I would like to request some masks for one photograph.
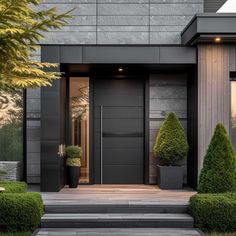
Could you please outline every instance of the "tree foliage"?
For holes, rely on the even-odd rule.
[[[9,90],[29,87],[33,88],[37,87],[50,85],[53,80],[60,78],[60,73],[52,72],[45,72],[44,68],[56,67],[56,64],[48,63],[42,63],[31,60],[33,53],[37,50],[39,42],[44,38],[43,34],[52,29],[56,29],[66,24],[66,19],[70,17],[69,12],[60,14],[58,14],[56,8],[52,8],[45,10],[40,10],[39,6],[42,0],[0,0],[0,90]]]
[[[183,159],[187,157],[188,150],[189,148],[186,136],[183,128],[179,120],[174,112],[171,112],[166,118],[163,123],[157,136],[155,145],[154,146],[154,154],[162,160],[165,164],[169,165],[173,165],[178,161]]]
[[[234,150],[232,144],[224,127],[222,124],[217,124],[215,129],[214,134],[210,143],[206,154],[204,158],[203,167],[201,171],[200,177],[199,181],[198,192],[203,193],[222,193],[236,190],[236,158]]]

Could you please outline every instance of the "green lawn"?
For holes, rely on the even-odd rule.
[[[234,233],[216,233],[208,234],[208,236],[236,236],[236,232]]]
[[[0,236],[30,236],[33,234],[29,232],[14,233],[4,233],[0,232]]]

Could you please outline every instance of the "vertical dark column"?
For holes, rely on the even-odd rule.
[[[65,143],[65,110],[66,86],[66,82],[64,78],[54,81],[51,87],[43,87],[41,90],[41,191],[46,191],[50,192],[55,191],[59,191],[64,185],[64,159],[58,155],[58,146]],[[60,57],[59,46],[42,46],[42,61],[48,62],[59,63]],[[59,66],[56,70],[58,71],[60,70]]]
[[[187,114],[188,120],[187,125],[188,125],[187,129],[189,146],[190,147],[188,156],[187,161],[187,182],[189,186],[193,188],[197,188],[198,180],[198,84],[197,69],[195,66],[193,69],[189,71],[188,78],[188,82],[187,87],[188,85],[187,96]]]
[[[149,113],[150,115],[149,106],[149,98],[150,100],[149,88],[150,84],[149,83],[149,76],[145,76],[145,82],[144,80],[145,86],[144,84],[145,89],[144,114],[144,120],[145,124],[144,125],[145,133],[144,156],[145,160],[144,165],[144,182],[145,184],[149,184],[149,145],[150,147],[149,141],[150,143],[149,136]]]

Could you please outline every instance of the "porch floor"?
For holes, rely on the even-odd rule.
[[[75,189],[71,189],[67,187],[63,188],[60,192],[56,193],[41,193],[45,204],[49,203],[52,204],[59,204],[57,203],[66,204],[73,204],[77,203],[82,204],[110,204],[114,203],[119,204],[187,204],[191,196],[196,193],[196,192],[189,188],[185,188],[181,190],[161,190],[158,186],[154,185],[79,185],[79,187]]]

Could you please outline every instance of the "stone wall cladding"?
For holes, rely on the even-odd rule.
[[[68,1],[62,0],[45,0],[39,7],[41,10],[56,6],[61,13],[73,9],[75,10],[71,13],[74,17],[68,21],[68,25],[59,30],[51,31],[46,34],[46,38],[41,44],[180,44],[180,33],[194,15],[203,12],[203,0],[72,0]]]
[[[1,171],[5,171],[7,174],[3,176],[2,175],[2,179],[7,180],[19,181],[21,179],[22,169],[21,163],[18,161],[0,161],[0,169]]]
[[[187,134],[187,76],[183,74],[157,74],[155,75],[150,75],[150,86],[149,90],[150,96],[149,111],[150,109],[149,118],[149,138],[150,142],[149,169],[149,180],[150,184],[155,184],[157,180],[156,172],[156,166],[158,162],[157,158],[153,156],[153,147],[155,142],[156,136],[159,130],[162,123],[169,112],[175,112],[180,120]],[[179,162],[186,166],[186,160]],[[186,167],[185,169],[185,184],[186,182]]]

